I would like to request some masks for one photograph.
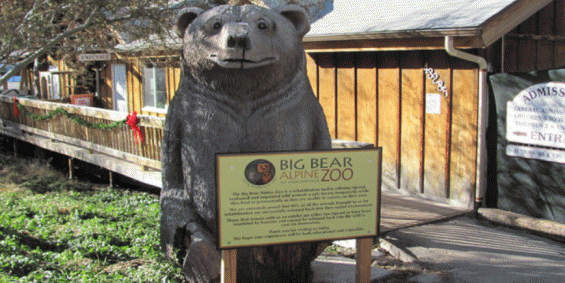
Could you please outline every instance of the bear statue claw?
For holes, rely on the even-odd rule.
[[[212,235],[203,229],[203,227],[195,223],[189,223],[186,228],[190,239],[186,239],[188,243],[188,248],[186,256],[183,263],[183,272],[187,278],[193,278],[193,282],[212,282],[220,278],[220,269],[221,255],[217,248]]]

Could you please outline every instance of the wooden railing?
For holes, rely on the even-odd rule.
[[[138,125],[144,138],[143,143],[136,143],[133,130],[126,123],[111,129],[102,129],[83,125],[83,120],[88,123],[108,125],[118,121],[124,121],[129,113],[120,112],[91,107],[57,103],[25,98],[18,98],[19,104],[25,108],[17,117],[14,112],[14,97],[0,96],[0,116],[2,124],[0,126],[4,129],[20,131],[49,139],[110,156],[143,166],[145,168],[161,169],[161,142],[163,135],[164,118],[142,115],[138,115],[139,121]],[[72,117],[61,114],[56,115],[51,118],[40,120],[35,117],[29,117],[25,112],[41,116],[51,113],[57,109],[61,109],[69,113]]]

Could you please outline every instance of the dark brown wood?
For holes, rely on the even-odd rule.
[[[537,21],[538,28],[537,30],[537,34],[542,35],[555,35],[554,28],[555,30],[555,22],[556,18],[554,14],[555,2],[554,0],[553,2],[549,4],[538,12]]]
[[[537,55],[536,70],[546,70],[551,69],[555,67],[554,48],[554,43],[549,41],[544,40],[537,42]]]
[[[505,40],[504,63],[504,67],[503,72],[514,72],[518,71],[518,66],[517,62],[518,54],[518,40],[516,39],[506,37]]]
[[[565,0],[554,0],[555,6],[554,10],[555,19],[554,24],[555,28],[554,29],[555,35],[564,36],[565,36]]]

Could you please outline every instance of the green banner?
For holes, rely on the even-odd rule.
[[[220,249],[300,242],[369,237],[377,237],[380,199],[381,148],[318,151],[250,154],[217,154],[217,165],[219,245]]]

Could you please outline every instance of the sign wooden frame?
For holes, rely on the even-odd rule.
[[[237,248],[280,244],[356,238],[357,242],[357,259],[356,282],[369,282],[373,238],[378,236],[380,221],[381,176],[382,148],[360,149],[350,149],[234,154],[216,154],[216,163],[218,232],[218,246],[222,250],[221,275],[221,282],[236,282]]]

